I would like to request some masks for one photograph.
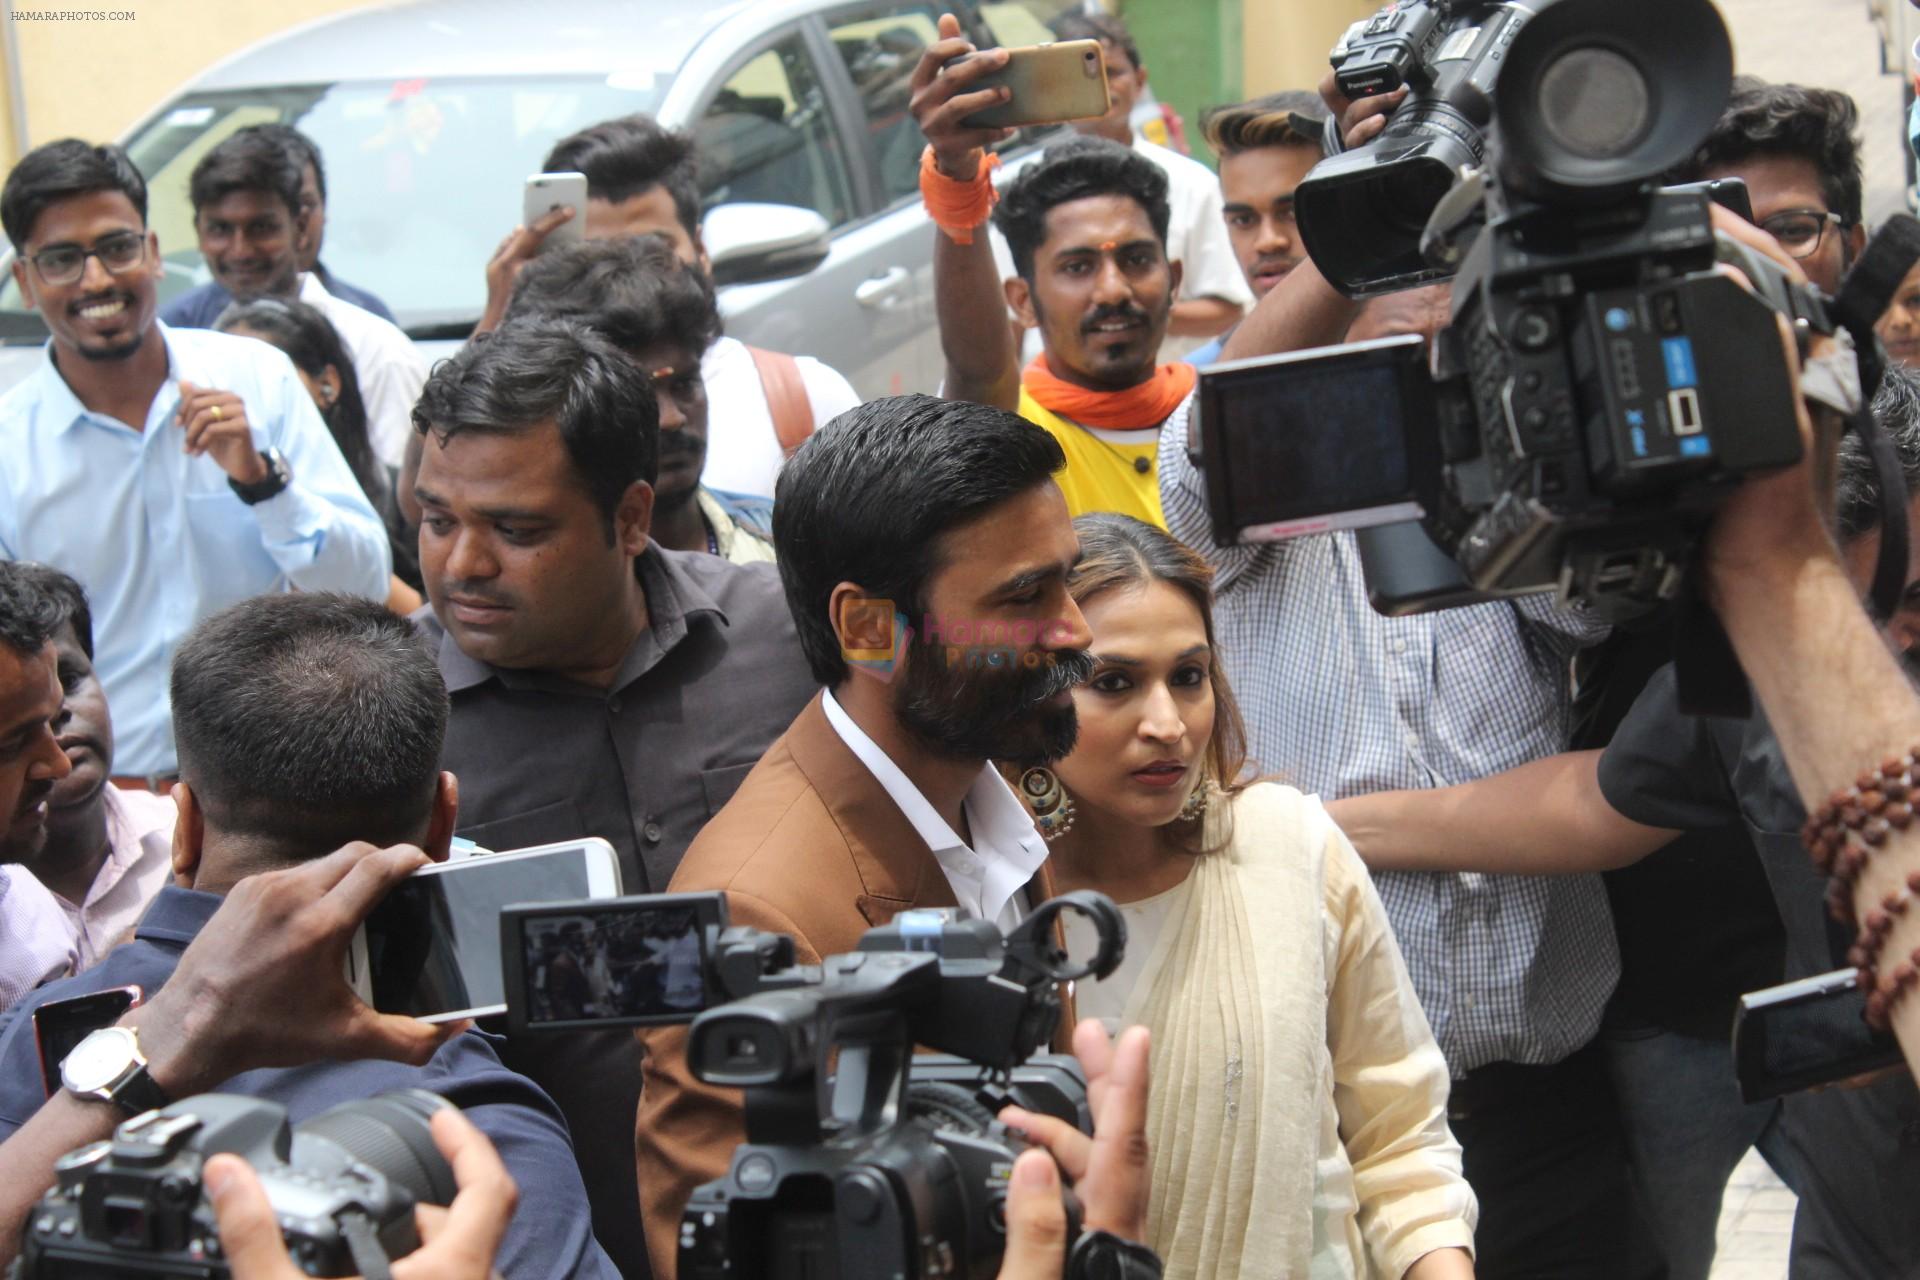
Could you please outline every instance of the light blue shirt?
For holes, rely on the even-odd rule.
[[[34,375],[0,399],[0,557],[43,562],[73,575],[89,593],[95,641],[94,665],[109,698],[116,729],[115,772],[140,776],[176,769],[168,693],[170,664],[178,643],[196,623],[227,606],[260,594],[291,589],[342,591],[384,600],[391,574],[386,534],[285,354],[256,339],[159,326],[169,357],[168,375],[141,430],[84,408],[53,364],[51,347]],[[182,379],[199,387],[226,390],[244,401],[257,448],[278,448],[293,480],[280,494],[250,507],[240,501],[212,456],[188,457],[182,427],[175,419]]]

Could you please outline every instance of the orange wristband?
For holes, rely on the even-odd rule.
[[[925,209],[937,227],[957,245],[973,244],[973,230],[988,221],[998,197],[990,175],[1001,163],[998,155],[984,152],[975,177],[972,181],[959,181],[948,177],[937,169],[933,147],[929,145],[923,152],[919,173],[919,183]]]

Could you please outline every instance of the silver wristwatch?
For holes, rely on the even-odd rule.
[[[169,1105],[171,1100],[151,1078],[134,1029],[117,1025],[101,1028],[87,1035],[60,1064],[63,1088],[79,1098],[113,1103],[132,1116]]]

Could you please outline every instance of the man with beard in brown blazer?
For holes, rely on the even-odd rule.
[[[966,402],[911,396],[866,403],[827,424],[788,461],[779,480],[773,530],[784,589],[814,676],[824,686],[690,847],[669,888],[675,892],[726,890],[733,923],[793,935],[800,964],[854,950],[863,932],[912,907],[955,907],[1008,928],[1052,893],[1045,848],[1027,809],[988,761],[1044,764],[1069,754],[1077,732],[1070,690],[1090,674],[1090,634],[1065,585],[1079,548],[1055,474],[1065,461],[1052,437],[1009,412]],[[740,1093],[695,1081],[685,1062],[686,1028],[664,1026],[639,1033],[646,1053],[636,1139],[641,1202],[655,1276],[674,1276],[680,1215],[694,1187],[723,1174],[745,1131]]]

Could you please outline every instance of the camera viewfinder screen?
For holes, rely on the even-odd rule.
[[[523,920],[522,939],[528,1025],[631,1018],[682,1019],[702,1011],[705,1005],[704,962],[700,919],[691,906],[653,906],[570,914],[536,915]]]
[[[1336,357],[1224,373],[1217,401],[1233,514],[1240,527],[1371,508],[1412,500],[1400,369],[1386,352],[1360,358]]]

